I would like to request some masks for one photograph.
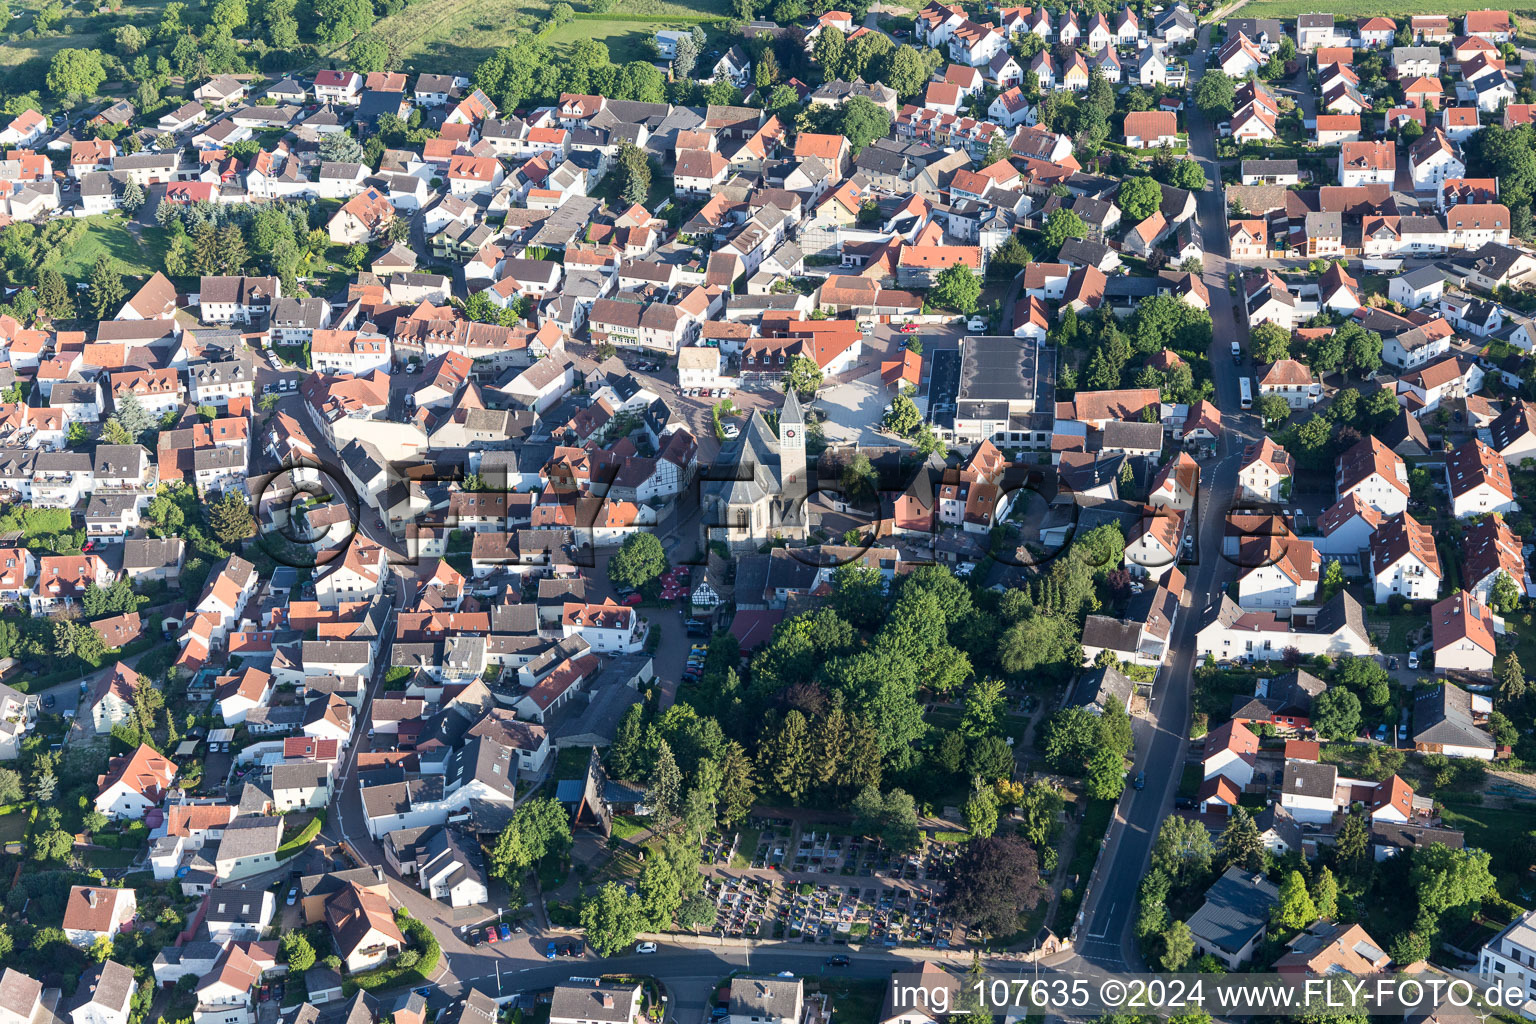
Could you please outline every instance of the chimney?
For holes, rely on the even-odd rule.
[[[612,994],[607,992],[603,992],[599,994],[599,1001],[604,1008],[612,1008],[614,1005],[614,1000]]]
[[[83,891],[83,895],[89,907],[95,908],[97,904],[97,893],[92,889],[88,888]]]

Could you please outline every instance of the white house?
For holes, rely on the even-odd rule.
[[[1370,547],[1370,570],[1377,604],[1385,603],[1394,595],[1400,595],[1414,601],[1432,600],[1438,596],[1442,575],[1440,562],[1432,530],[1418,522],[1405,511],[1385,520],[1372,539]]]
[[[1366,504],[1388,516],[1406,511],[1410,492],[1406,465],[1401,457],[1374,436],[1366,436],[1339,457],[1335,472],[1335,497],[1338,502],[1351,495],[1356,495]]]
[[[1261,442],[1246,446],[1239,472],[1240,496],[1265,502],[1278,503],[1287,495],[1294,465],[1292,456],[1266,435]]]
[[[1458,519],[1494,512],[1508,514],[1519,509],[1506,463],[1503,457],[1478,438],[1473,438],[1446,457],[1445,471],[1453,512]]]
[[[142,819],[149,808],[159,805],[168,791],[177,771],[176,765],[147,745],[141,744],[135,751],[110,759],[106,773],[98,778],[98,792],[94,802],[95,809],[111,818]]]

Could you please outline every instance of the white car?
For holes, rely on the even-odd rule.
[[[1408,653],[1408,669],[1417,669],[1419,666],[1419,653],[1415,650]]]
[[[651,954],[657,952],[658,947],[656,943],[652,941],[647,941],[637,944],[635,951],[638,954]]]
[[[734,439],[739,436],[740,430],[736,424],[726,424],[723,428],[724,436],[728,439]]]
[[[967,323],[967,330],[972,331],[982,331],[986,330],[988,326],[988,322],[985,318],[979,317],[972,317]]]

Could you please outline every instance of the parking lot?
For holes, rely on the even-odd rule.
[[[854,444],[870,446],[892,443],[893,437],[880,433],[879,428],[891,396],[882,385],[880,377],[877,373],[850,382],[823,387],[814,404],[827,416],[821,428],[827,443],[833,445]]]

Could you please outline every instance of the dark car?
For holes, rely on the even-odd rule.
[[[1133,786],[1137,791],[1144,789],[1146,780],[1145,772],[1142,771],[1137,773],[1133,781]]]
[[[1177,797],[1175,801],[1175,807],[1178,809],[1192,809],[1194,805],[1193,800],[1188,797]]]
[[[56,697],[52,694],[46,694],[42,701],[42,707],[46,709],[50,709],[54,707],[56,702]]]
[[[849,966],[851,961],[849,956],[842,954],[830,956],[825,962],[826,966],[837,967],[842,967]]]

